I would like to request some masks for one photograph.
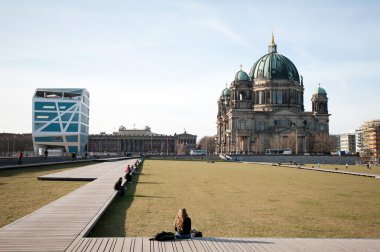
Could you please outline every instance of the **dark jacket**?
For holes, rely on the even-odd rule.
[[[115,184],[114,187],[115,190],[117,191],[121,189],[122,187],[122,183],[119,179]]]
[[[178,230],[177,226],[175,226],[175,232],[176,230],[179,234],[183,235],[186,234],[190,234],[191,230],[191,219],[188,217],[187,216],[184,220],[182,231]]]

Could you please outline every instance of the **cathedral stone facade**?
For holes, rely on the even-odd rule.
[[[316,135],[323,136],[329,136],[329,125],[328,100],[326,91],[319,86],[311,97],[312,107],[312,112],[304,111],[304,89],[303,78],[299,75],[296,67],[288,58],[278,53],[273,34],[268,49],[268,53],[263,56],[256,61],[248,74],[241,69],[236,74],[230,85],[223,90],[218,102],[216,150],[219,153],[237,153],[241,154],[262,153],[267,149],[279,149],[290,148],[294,154],[304,153],[312,151],[311,143]]]

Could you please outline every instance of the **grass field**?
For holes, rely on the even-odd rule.
[[[59,165],[30,168],[22,168],[6,170],[0,170],[0,228],[36,210],[78,188],[87,183],[87,182],[46,181],[38,180],[37,177],[43,175],[61,171],[81,166],[89,165],[94,163]]]
[[[336,168],[341,171],[358,172],[362,173],[377,174],[379,175],[380,173],[380,166],[371,166],[371,169],[367,169],[366,166],[362,165],[348,165],[348,167],[346,170],[345,164],[340,165],[326,164],[320,164],[320,168],[323,169],[330,169],[334,170]],[[318,168],[318,165],[316,164],[305,164],[305,166],[310,167]]]
[[[125,196],[115,200],[89,236],[151,236],[163,230],[168,231],[173,230],[173,220],[179,208],[186,207],[192,220],[192,227],[202,231],[205,236],[240,237],[362,237],[380,238],[380,180],[376,179],[271,166],[249,164],[220,162],[213,163],[185,161],[168,161],[146,160],[143,165],[142,174],[134,178],[135,182],[127,190]]]

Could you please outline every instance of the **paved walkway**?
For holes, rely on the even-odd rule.
[[[119,177],[123,176],[125,167],[129,163],[133,164],[135,160],[101,163],[55,174],[56,177],[67,177],[70,172],[72,176],[82,176],[86,178],[97,178],[95,181],[91,182],[55,201],[16,221],[0,229],[0,251],[65,251],[76,238],[81,238],[85,236],[93,226],[114,198],[116,194],[113,188],[114,184]]]
[[[315,171],[326,172],[333,173],[350,175],[375,178],[380,178],[380,175],[367,173],[354,172],[338,170],[327,169],[317,168],[312,168],[310,167],[287,164],[283,164],[279,165],[278,163],[272,163],[254,162],[242,162],[245,163],[250,163],[267,165],[278,166],[291,168],[308,170]]]

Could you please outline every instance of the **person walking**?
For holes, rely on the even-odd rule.
[[[47,160],[48,156],[48,149],[46,148],[44,153],[45,157],[45,160]]]
[[[23,152],[20,151],[18,155],[18,164],[21,165],[22,164],[23,156]]]

